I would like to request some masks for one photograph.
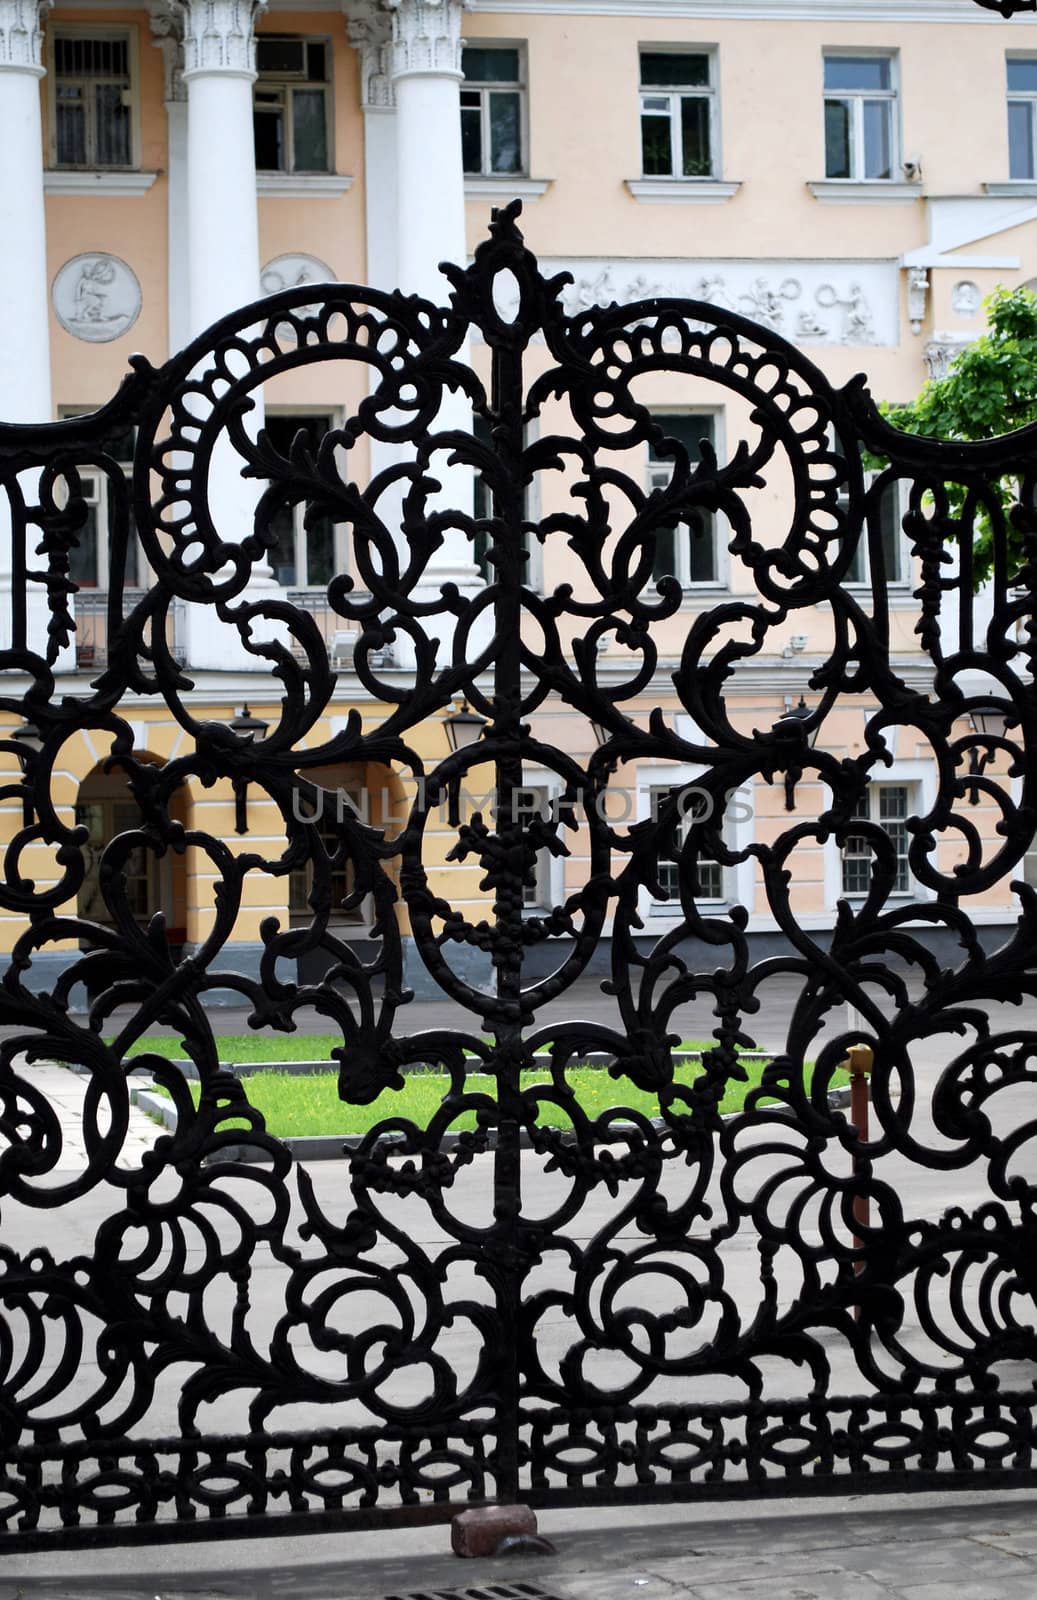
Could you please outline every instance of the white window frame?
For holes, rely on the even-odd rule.
[[[874,47],[842,46],[823,49],[822,78],[822,97],[823,125],[828,101],[848,101],[851,109],[850,156],[850,174],[844,178],[833,177],[827,173],[827,140],[825,136],[825,165],[826,181],[882,184],[902,181],[901,92],[898,50]],[[866,59],[888,60],[890,68],[890,90],[828,90],[825,80],[828,59]],[[863,169],[865,162],[864,105],[865,100],[880,100],[889,103],[890,172],[886,178],[868,177]]]
[[[327,587],[326,583],[310,582],[308,568],[308,534],[304,524],[306,504],[301,502],[293,507],[293,529],[296,581],[278,586],[285,592],[308,590],[323,593]],[[333,407],[316,409],[290,406],[284,407],[267,406],[266,417],[272,419],[286,419],[297,418],[300,424],[319,418],[328,420],[328,431],[332,431],[341,425],[340,413]],[[335,522],[333,526],[333,561],[336,573],[345,573],[351,570],[350,562],[351,554],[346,524]],[[298,576],[301,570],[306,570],[306,581],[301,581]]]
[[[141,145],[140,114],[139,34],[136,24],[107,25],[55,23],[46,28],[48,135],[48,169],[63,172],[127,172],[139,170]],[[126,164],[102,165],[89,158],[85,164],[58,163],[57,90],[60,81],[57,73],[56,46],[58,39],[79,39],[83,38],[119,40],[127,41],[129,88],[123,91],[123,103],[130,111],[129,127],[130,159]]]
[[[703,767],[687,764],[669,764],[664,767],[643,767],[638,770],[636,815],[639,822],[653,820],[653,797],[698,784],[707,770]],[[739,903],[751,914],[754,907],[754,864],[751,858],[731,866],[721,866],[722,892],[720,899],[701,899],[697,902],[706,915],[720,913]],[[752,787],[746,784],[725,808],[722,835],[729,849],[741,853],[754,839],[754,808]],[[684,920],[680,898],[657,899],[643,885],[639,894],[639,915],[654,924],[664,919],[674,925]]]
[[[641,171],[643,179],[672,179],[686,183],[714,181],[721,176],[719,99],[718,88],[718,51],[716,46],[685,44],[662,44],[642,42],[639,46],[639,137],[641,145]],[[706,86],[667,87],[644,85],[640,59],[646,55],[670,55],[698,55],[707,61],[709,80]],[[686,98],[706,100],[708,109],[709,151],[710,159],[709,172],[698,175],[686,175],[683,171],[683,133],[681,117],[681,101]],[[669,99],[671,170],[669,174],[646,174],[645,170],[642,120],[646,113],[646,98]]]
[[[713,532],[715,578],[692,580],[690,569],[690,530],[684,529],[684,537],[677,540],[676,576],[686,597],[726,590],[728,583],[726,521],[719,512],[711,512]],[[660,406],[651,406],[651,418],[665,428],[665,417],[709,416],[713,422],[713,445],[718,461],[723,461],[726,455],[725,412],[723,407],[699,406]],[[646,448],[646,492],[666,486],[672,476],[673,462],[653,461]],[[657,579],[650,578],[648,588],[653,589]]]
[[[253,88],[253,112],[262,115],[257,105],[257,97],[264,89],[268,91],[279,90],[283,96],[282,124],[284,140],[285,165],[275,168],[256,168],[260,177],[275,174],[305,177],[335,174],[333,86],[334,63],[332,38],[323,35],[287,33],[278,30],[257,34],[257,42],[279,39],[302,43],[304,51],[310,44],[323,46],[325,53],[325,79],[312,81],[302,73],[280,72],[258,72]],[[305,90],[324,89],[326,165],[318,169],[296,167],[294,152],[294,117],[292,109],[292,94],[295,87]]]
[[[527,899],[528,886],[523,887],[523,916],[539,918],[563,902],[565,857],[556,856],[545,848],[537,852],[535,868],[536,882],[533,892],[534,898]],[[557,774],[543,768],[526,768],[523,774],[522,791],[537,796],[543,808],[553,815],[561,800],[563,790],[561,780]],[[523,814],[528,816],[530,812],[528,807],[523,806]],[[560,821],[556,826],[565,828]]]
[[[907,817],[928,815],[934,803],[936,791],[936,776],[933,762],[920,759],[900,759],[895,757],[891,765],[877,770],[868,785],[869,791],[885,786],[900,786],[908,789]],[[843,888],[843,846],[838,840],[830,837],[825,846],[824,874],[826,912],[833,914],[839,900],[846,900],[852,905],[860,905],[866,897],[865,893],[846,893]],[[909,885],[906,891],[892,891],[886,903],[904,904],[928,902],[935,898],[935,892],[915,880],[909,869]]]
[[[1007,86],[1008,69],[1013,61],[1023,61],[1037,64],[1037,53],[1030,51],[1008,52],[1006,59],[1006,95],[1007,99],[1006,114],[1008,139],[1009,181],[1034,181],[1037,177],[1037,88],[1028,91],[1014,90]],[[1014,173],[1011,168],[1012,152],[1010,118],[1010,107],[1014,104],[1026,104],[1030,110],[1030,126],[1029,171],[1024,174]]]
[[[480,98],[480,125],[481,163],[479,171],[464,169],[464,178],[487,178],[503,180],[525,177],[529,175],[529,106],[526,40],[470,37],[465,40],[466,47],[482,50],[505,50],[518,52],[518,80],[489,81],[461,78],[460,93],[478,93]],[[513,172],[496,171],[491,165],[490,96],[493,91],[517,94],[519,103],[519,167]]]

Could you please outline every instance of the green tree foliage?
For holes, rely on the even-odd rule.
[[[927,382],[914,401],[904,404],[884,404],[881,408],[886,420],[902,431],[945,440],[984,440],[998,437],[1037,420],[1037,294],[1026,288],[1010,290],[1000,287],[986,300],[987,330],[954,358],[945,377]],[[991,531],[989,516],[981,509],[974,521],[976,582],[989,575]],[[1007,509],[1017,498],[1017,480],[1007,476],[996,485],[1003,506]],[[947,483],[950,510],[958,515],[966,499],[966,489],[961,484]],[[1018,568],[1023,560],[1020,537],[1009,521],[1008,538],[1010,555]]]

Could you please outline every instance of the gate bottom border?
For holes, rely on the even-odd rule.
[[[141,1441],[126,1438],[36,1445],[0,1455],[0,1552],[196,1541],[416,1526],[448,1521],[460,1509],[519,1498],[535,1508],[699,1502],[1037,1487],[1037,1392],[964,1395],[895,1394],[688,1406],[678,1405],[524,1409],[519,1423],[519,1481],[512,1492],[502,1486],[502,1464],[515,1450],[483,1420],[465,1419],[439,1427],[397,1426]]]

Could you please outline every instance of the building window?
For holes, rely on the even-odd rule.
[[[316,824],[316,830],[329,861],[330,897],[330,917],[333,922],[354,924],[365,922],[369,909],[369,896],[357,899],[355,865],[351,859],[343,859],[337,855],[343,844],[340,830],[335,827],[332,801],[326,802],[329,815]],[[315,870],[313,860],[308,860],[303,866],[295,869],[289,874],[289,910],[291,918],[299,922],[308,922],[314,917],[310,899],[314,886]],[[358,817],[362,817],[363,798],[359,791],[335,790],[334,804],[352,809]]]
[[[663,902],[680,902],[682,877],[679,862],[692,828],[704,819],[703,812],[708,802],[705,794],[686,792],[696,786],[692,785],[656,787],[650,790],[651,819],[659,828],[656,871]],[[694,862],[694,876],[689,880],[686,875],[690,869],[685,867],[685,882],[698,902],[725,903],[724,872],[722,865],[699,854]],[[675,799],[678,803],[670,808],[667,803]]]
[[[714,176],[714,101],[713,57],[710,53],[642,52],[640,58],[640,102],[643,176],[706,177]]]
[[[330,41],[279,35],[262,34],[256,38],[257,80],[254,89],[254,133],[256,170],[289,173],[325,173],[330,171]]]
[[[1008,91],[1009,169],[1010,179],[1033,180],[1037,175],[1037,161],[1034,156],[1037,145],[1037,58],[1009,58],[1007,65]]]
[[[309,503],[304,499],[293,504],[282,504],[270,515],[268,526],[276,540],[266,555],[277,582],[287,588],[326,587],[338,571],[335,524],[327,514],[308,515]],[[286,459],[290,458],[292,442],[300,430],[306,431],[314,448],[333,425],[333,419],[327,415],[298,414],[280,415],[267,413],[264,425],[266,433],[275,450]]]
[[[481,46],[465,48],[462,53],[463,82],[460,95],[463,171],[469,175],[517,174],[525,170],[523,143],[524,90],[522,52],[518,47]]]
[[[82,32],[55,31],[52,43],[53,94],[51,100],[52,161],[56,167],[97,168],[126,168],[134,165],[133,110],[131,39],[128,29]]]
[[[905,784],[874,784],[867,788],[858,803],[854,817],[877,824],[893,842],[896,858],[896,871],[893,893],[907,895],[911,888],[908,856],[909,838],[906,824],[909,813],[909,786]],[[848,896],[865,896],[870,890],[874,856],[873,838],[864,833],[848,835],[842,850],[842,892]]]
[[[135,801],[99,799],[75,804],[75,826],[87,828],[87,838],[84,845],[85,873],[78,897],[78,915],[106,926],[112,924],[112,914],[102,895],[99,878],[100,859],[105,846],[121,834],[139,829],[142,825],[141,813]],[[129,853],[122,868],[125,875],[125,897],[130,913],[140,925],[146,925],[160,903],[158,891],[158,858],[143,845],[137,845]]]
[[[839,54],[824,57],[826,177],[834,179],[879,180],[893,178],[896,163],[896,145],[894,65],[892,56],[874,55],[849,56]]]
[[[703,507],[689,508],[680,521],[670,526],[656,528],[653,580],[674,575],[683,587],[717,583],[719,572],[716,515]],[[716,448],[717,419],[714,413],[656,413],[652,420],[662,429],[665,439],[650,441],[647,480],[648,492],[667,488],[673,475],[675,464],[674,441],[686,451],[692,472],[701,461],[703,443]]]
[[[908,574],[902,527],[901,482],[896,480],[888,482],[879,492],[868,494],[867,515],[844,580],[849,585],[871,586],[872,577],[870,524],[877,518],[879,540],[882,553],[883,575],[887,585],[901,586],[907,582]]]
[[[115,575],[110,573],[110,538],[120,501],[123,512],[129,519],[128,553],[124,583],[131,588],[146,586],[149,580],[147,565],[133,526],[132,499],[128,483],[132,476],[135,432],[130,428],[106,441],[104,451],[113,459],[114,467],[106,471],[99,466],[78,467],[79,497],[85,510],[84,519],[76,531],[76,543],[69,551],[69,575],[80,590],[107,590]],[[60,406],[59,417],[63,419],[83,414],[86,408]],[[58,485],[56,498],[63,506],[71,501],[67,483]],[[124,493],[120,479],[127,484]]]

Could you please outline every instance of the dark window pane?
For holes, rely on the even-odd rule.
[[[864,128],[864,178],[869,179],[884,179],[892,176],[891,124],[891,102],[866,100],[863,106]]]
[[[253,118],[256,166],[258,170],[273,171],[284,171],[283,126],[283,112],[279,110],[255,110]]]
[[[487,83],[515,83],[519,81],[519,53],[517,49],[477,47],[468,47],[462,51],[462,68],[465,79],[472,82]]]
[[[334,527],[329,517],[322,516],[307,527],[307,569],[306,580],[309,585],[327,585],[335,575],[334,544]]]
[[[98,539],[98,512],[96,506],[90,505],[87,509],[87,521],[77,532],[77,545],[69,551],[69,570],[71,578],[82,587],[96,588],[99,584]]]
[[[668,113],[664,115],[652,114],[642,114],[641,122],[642,138],[642,168],[644,176],[673,175],[673,166],[670,117]]]
[[[680,100],[683,155],[682,171],[684,176],[702,177],[710,175],[712,169],[711,160],[709,102],[703,97],[687,97]]]
[[[654,53],[641,52],[641,83],[646,86],[673,87],[691,87],[708,86],[710,81],[708,55],[665,52]]]
[[[703,511],[699,513],[689,531],[690,542],[689,555],[689,575],[691,583],[711,583],[716,581],[715,519],[711,513]]]
[[[491,92],[489,96],[491,161],[491,171],[495,173],[515,173],[521,170],[520,100],[517,93]]]
[[[257,72],[261,75],[303,75],[305,71],[304,41],[297,38],[270,36],[258,36],[256,50]]]
[[[900,501],[897,483],[893,482],[886,486],[880,498],[879,505],[880,532],[886,583],[898,583],[903,579]]]
[[[663,431],[666,437],[677,441],[683,445],[693,465],[701,459],[701,440],[707,440],[711,445],[715,443],[715,417],[708,413],[661,413],[654,416],[653,420]],[[672,456],[662,454],[661,448],[653,442],[649,445],[649,460],[672,460]]]
[[[63,89],[59,87],[57,93],[56,116],[56,148],[57,162],[62,165],[85,165],[87,160],[85,108],[82,103],[79,91],[74,89]]]
[[[825,100],[825,128],[826,174],[827,178],[849,178],[851,174],[851,143],[849,106],[843,101]]]
[[[307,78],[313,82],[323,82],[327,80],[326,59],[326,48],[324,44],[309,42],[307,46]]]
[[[655,552],[652,569],[652,575],[655,580],[668,576],[676,576],[676,537],[677,531],[674,527],[657,529],[655,535]]]
[[[477,174],[482,171],[482,150],[481,111],[478,94],[462,95],[461,120],[462,160],[464,172]],[[473,100],[477,101],[474,106],[464,102]]]
[[[1008,110],[1009,128],[1010,176],[1013,179],[1033,179],[1035,175],[1033,127],[1034,106],[1030,102],[1009,102]]]
[[[325,91],[321,89],[295,89],[292,94],[293,132],[294,141],[293,162],[294,170],[302,172],[326,172],[328,168],[328,148],[325,106]]]
[[[293,508],[281,507],[270,520],[270,528],[276,537],[276,543],[269,549],[267,557],[277,582],[283,586],[295,586],[298,580],[296,567],[294,517]]]
[[[891,64],[888,58],[866,56],[856,57],[830,56],[825,58],[824,85],[827,90],[889,90],[891,86]]]
[[[1032,59],[1009,59],[1007,64],[1008,82],[1008,87],[1010,91],[1037,92],[1037,58]]]
[[[130,160],[130,110],[122,104],[123,91],[118,85],[100,84],[95,87],[96,162],[103,166],[129,165]]]

